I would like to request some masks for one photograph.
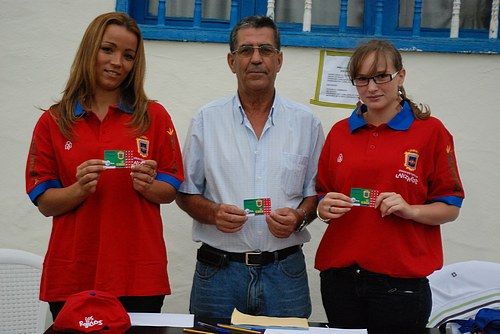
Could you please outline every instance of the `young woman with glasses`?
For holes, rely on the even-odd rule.
[[[401,55],[390,43],[380,40],[372,40],[358,47],[352,56],[348,68],[349,75],[359,94],[360,102],[350,117],[335,124],[330,131],[320,157],[316,187],[320,200],[317,211],[319,219],[329,224],[317,251],[315,267],[320,270],[322,300],[330,323],[337,327],[354,328],[368,328],[370,332],[397,333],[425,327],[431,310],[431,293],[426,276],[442,266],[443,262],[440,225],[457,219],[464,194],[456,163],[452,136],[438,119],[431,117],[429,108],[415,103],[408,98],[403,87],[406,71],[403,67]]]

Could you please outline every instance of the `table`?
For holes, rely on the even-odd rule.
[[[125,334],[187,334],[183,332],[183,328],[173,327],[160,327],[138,326],[132,326]],[[412,330],[405,331],[405,333],[385,333],[388,334],[440,334],[439,329],[435,328],[426,328],[428,329],[416,331]],[[195,324],[197,320],[200,320],[211,324],[222,323],[230,323],[229,319],[195,319]],[[43,334],[60,334],[61,332],[53,330],[52,326]],[[312,327],[326,327],[324,323],[311,322],[310,325]],[[201,329],[200,330],[209,331],[211,330]],[[238,332],[234,332],[235,334]]]
[[[187,334],[182,332],[182,328],[177,328],[147,327],[133,327],[125,334]],[[429,328],[422,331],[411,331],[403,333],[385,333],[388,334],[441,334],[437,328]],[[51,333],[57,333],[55,332],[48,332]]]

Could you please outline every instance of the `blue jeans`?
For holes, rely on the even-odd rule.
[[[366,271],[358,267],[354,266],[346,268],[328,270],[321,273],[321,292],[323,304],[329,321],[333,326],[343,328],[368,328],[370,333],[401,333],[420,332],[427,324],[432,305],[431,292],[427,278],[417,278],[413,279],[396,278]]]
[[[234,308],[244,313],[255,315],[290,317],[309,317],[311,313],[311,305],[305,261],[302,249],[282,260],[263,266],[248,266],[244,263],[231,261],[220,269],[197,261],[190,298],[190,313],[203,318],[230,318]]]

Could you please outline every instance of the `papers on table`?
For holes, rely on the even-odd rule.
[[[308,329],[308,322],[306,318],[288,317],[276,317],[260,316],[256,316],[245,314],[239,311],[235,308],[233,311],[231,318],[231,323],[235,325],[248,325],[252,326],[273,327],[284,327],[302,329]]]
[[[162,313],[128,313],[130,317],[132,327],[133,326],[137,326],[170,327],[194,327],[194,315],[190,314],[184,314]]]
[[[281,329],[266,329],[264,334],[367,334],[367,329],[346,329],[328,328],[314,327],[310,327],[306,330]]]
[[[303,318],[285,318],[277,317],[255,316],[245,314],[235,309],[232,314],[231,323],[235,325],[250,326],[250,327],[255,326],[258,328],[265,328],[265,334],[367,334],[367,329],[341,329],[333,328],[309,327],[307,319]]]
[[[265,328],[265,334],[367,334],[367,330],[363,329],[341,329],[314,327],[308,327],[307,320],[300,318],[289,318],[261,317],[249,316],[235,310],[236,314],[235,320],[244,322],[248,325],[264,326],[265,323],[271,323],[273,328]],[[189,328],[194,327],[194,315],[190,314],[156,313],[129,313],[132,326],[172,327]],[[235,314],[233,312],[232,323],[236,325],[233,319]],[[281,326],[277,324],[284,321]],[[305,328],[303,321],[301,320],[305,320]],[[247,323],[252,321],[257,323]],[[274,321],[278,318],[278,322]],[[258,318],[257,320],[252,318]]]

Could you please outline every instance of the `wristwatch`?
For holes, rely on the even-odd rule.
[[[307,220],[307,213],[304,209],[300,208],[297,208],[296,211],[301,211],[303,214],[303,218],[302,222],[299,223],[296,228],[295,231],[298,232],[302,231],[309,223]]]

